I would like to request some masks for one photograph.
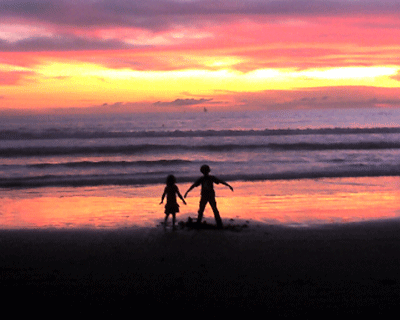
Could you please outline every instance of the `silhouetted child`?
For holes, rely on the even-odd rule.
[[[178,188],[175,183],[176,183],[176,180],[174,175],[169,175],[167,178],[166,182],[166,186],[162,195],[161,201],[160,204],[162,204],[164,200],[165,196],[167,196],[167,201],[165,205],[165,214],[166,214],[164,222],[164,226],[166,226],[167,220],[170,214],[172,214],[173,228],[175,228],[176,214],[179,210],[179,206],[177,202],[176,196],[177,194],[186,206],[186,203],[184,199],[180,193]]]
[[[201,222],[206,204],[209,203],[213,211],[216,222],[218,228],[222,228],[222,222],[217,206],[215,198],[215,193],[214,189],[213,184],[222,184],[228,187],[233,191],[233,188],[229,184],[224,181],[217,178],[215,176],[209,175],[210,171],[210,167],[207,165],[203,165],[199,170],[203,173],[203,177],[199,178],[187,191],[184,197],[186,198],[187,195],[192,189],[201,185],[201,196],[198,213],[197,223],[201,223]]]

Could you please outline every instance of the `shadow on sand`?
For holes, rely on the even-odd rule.
[[[230,224],[226,224],[222,227],[218,227],[217,225],[207,223],[204,219],[201,223],[197,223],[197,219],[192,219],[194,218],[189,217],[186,222],[181,220],[178,224],[178,225],[180,229],[186,229],[207,230],[227,230],[232,231],[239,232],[249,227],[249,221],[244,222],[246,223],[240,224],[234,224],[234,219],[229,220]]]

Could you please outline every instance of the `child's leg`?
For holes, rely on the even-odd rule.
[[[172,219],[173,225],[175,228],[176,214],[177,213],[172,213]]]
[[[206,197],[201,197],[199,207],[197,221],[197,223],[200,223],[203,217],[203,212],[204,214],[205,207],[208,201],[208,200],[204,198]]]
[[[218,228],[222,228],[222,221],[219,212],[217,208],[217,206],[215,198],[211,199],[210,199],[209,203],[212,208],[217,225]]]
[[[165,214],[164,225],[166,225],[169,215],[169,213],[167,213]]]

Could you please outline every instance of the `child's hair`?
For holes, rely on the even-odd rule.
[[[200,169],[201,173],[206,174],[210,173],[211,170],[209,166],[205,164],[203,165],[202,165]]]
[[[172,185],[176,183],[176,179],[174,175],[169,175],[166,180],[166,184],[168,185]]]

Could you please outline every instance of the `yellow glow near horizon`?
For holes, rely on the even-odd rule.
[[[216,57],[200,59],[198,57],[194,58],[197,60],[205,66],[207,67],[218,68],[224,68],[233,66],[243,62],[243,59],[227,56],[229,57]]]
[[[255,91],[269,89],[276,87],[284,87],[288,89],[296,87],[299,82],[305,81],[310,82],[312,86],[320,86],[325,81],[333,81],[340,82],[344,85],[357,85],[361,82],[373,82],[377,77],[381,80],[386,77],[388,85],[391,77],[400,72],[400,67],[394,66],[354,67],[311,69],[307,70],[283,69],[259,69],[245,73],[235,70],[226,68],[214,70],[190,69],[163,71],[141,71],[129,69],[112,69],[94,64],[77,64],[55,63],[40,67],[35,71],[46,77],[58,78],[56,77],[94,78],[111,81],[127,81],[142,87],[141,83],[151,81],[154,86],[175,83],[187,87],[191,84],[202,85],[196,89],[208,90],[213,88],[221,90]],[[237,60],[223,59],[208,62],[212,65],[228,65],[237,62]]]
[[[328,68],[299,70],[291,68],[271,68],[259,69],[248,72],[243,72],[226,67],[212,70],[204,69],[187,69],[160,71],[144,71],[125,68],[117,69],[108,68],[99,64],[81,63],[64,63],[54,62],[30,68],[0,66],[0,71],[4,73],[19,71],[28,71],[28,74],[22,76],[24,81],[1,87],[7,89],[7,101],[3,100],[4,104],[13,99],[14,104],[24,101],[33,104],[36,100],[36,105],[51,106],[71,105],[75,100],[81,105],[90,105],[108,102],[147,102],[163,100],[168,101],[181,97],[183,93],[193,95],[211,95],[217,92],[258,92],[268,90],[290,90],[302,88],[337,86],[371,86],[393,88],[400,88],[400,82],[393,77],[400,73],[400,66],[390,66]],[[217,59],[212,63],[224,65],[234,64],[238,61],[234,59]]]
[[[0,72],[16,72],[14,71],[21,72],[26,72],[33,71],[29,68],[25,67],[17,66],[6,64],[1,64],[0,62]]]
[[[306,70],[306,71],[299,72],[299,76],[304,76],[314,79],[341,80],[361,79],[370,78],[374,78],[388,76],[395,76],[400,69],[399,67],[385,66],[375,66],[373,67],[347,67],[335,68]]]

